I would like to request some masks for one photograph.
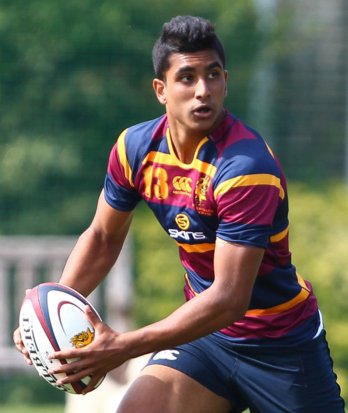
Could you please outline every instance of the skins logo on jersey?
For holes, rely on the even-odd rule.
[[[193,240],[202,240],[206,239],[206,237],[203,232],[200,232],[186,231],[190,226],[190,222],[189,217],[185,214],[181,213],[176,215],[175,221],[178,226],[181,229],[176,229],[172,228],[168,229],[168,232],[171,237],[177,240],[184,240],[188,241]]]
[[[181,230],[186,230],[189,228],[190,224],[189,218],[185,214],[181,213],[176,216],[175,221],[178,226]]]

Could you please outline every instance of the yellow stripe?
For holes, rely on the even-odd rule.
[[[149,153],[144,159],[142,163],[143,165],[149,162],[155,162],[159,164],[173,166],[178,166],[183,169],[195,169],[203,174],[207,175],[212,178],[215,174],[217,169],[214,165],[197,159],[197,156],[201,148],[209,139],[206,137],[201,140],[197,146],[193,159],[192,163],[188,164],[183,163],[176,157],[172,142],[170,135],[169,129],[167,129],[167,140],[170,154],[162,153],[154,151]]]
[[[255,317],[276,315],[283,312],[287,311],[307,299],[310,293],[307,287],[303,278],[299,274],[295,274],[297,275],[298,282],[302,289],[300,293],[292,299],[284,303],[270,308],[264,309],[260,309],[248,310],[245,314],[245,316],[251,316]],[[195,296],[200,295],[193,288],[191,284],[187,274],[185,274],[185,278],[191,291],[193,292]]]
[[[205,243],[193,245],[186,244],[180,243],[177,242],[177,245],[185,250],[186,252],[191,253],[202,253],[212,251],[216,250],[215,249],[215,243]]]
[[[294,298],[290,300],[285,303],[269,308],[265,309],[260,309],[248,310],[245,315],[248,316],[255,316],[253,317],[262,316],[266,316],[275,315],[287,311],[302,302],[307,299],[310,293],[302,277],[297,274],[298,282],[302,288],[299,294],[297,294]]]
[[[280,232],[270,237],[270,241],[273,243],[278,242],[285,238],[288,234],[289,230],[289,227],[287,227],[287,228]]]
[[[134,187],[134,184],[132,180],[132,171],[128,162],[127,158],[125,142],[125,138],[127,131],[127,129],[122,132],[117,141],[117,149],[121,164],[123,166],[126,179],[127,179],[132,187]]]
[[[216,172],[217,168],[213,165],[202,161],[196,158],[192,164],[192,167],[203,174],[213,178]]]
[[[188,167],[192,167],[192,163],[190,164],[186,164],[182,162],[177,158],[175,150],[173,144],[169,128],[167,128],[166,133],[166,137],[169,150],[170,153],[176,161],[177,164],[182,165],[185,167],[190,166]],[[208,141],[209,141],[208,137],[203,137],[205,138],[201,139],[196,148],[194,153],[193,160],[195,160],[202,146]]]
[[[175,163],[173,160],[171,155],[169,154],[164,153],[160,152],[152,151],[153,152],[149,152],[142,162],[143,165],[149,162],[153,162],[155,161],[160,164],[167,165],[175,165]]]
[[[287,311],[307,299],[310,293],[307,287],[303,278],[298,274],[296,274],[299,283],[302,289],[300,293],[292,299],[284,303],[270,308],[264,309],[260,309],[248,310],[245,314],[245,316],[251,316],[255,317],[276,315],[283,312]],[[186,273],[185,275],[186,280],[190,289],[196,296],[199,295],[193,288]]]
[[[157,152],[150,152],[144,159],[142,163],[143,165],[149,162],[155,162],[162,165],[176,166],[180,166],[180,168],[187,169],[195,169],[203,174],[213,177],[216,172],[216,168],[214,165],[198,160],[200,159],[196,159],[190,164],[185,164],[180,162],[170,154],[163,153]]]
[[[194,295],[197,296],[200,294],[196,292],[195,291],[192,286],[188,277],[187,273],[185,273],[185,278],[187,283],[189,287],[189,288]]]
[[[269,152],[274,159],[275,159],[275,156],[272,150],[268,144],[266,142],[266,146]]]
[[[269,185],[274,186],[278,188],[280,193],[279,194],[280,198],[283,199],[285,195],[282,187],[280,181],[280,179],[273,175],[267,174],[253,174],[251,175],[246,175],[238,176],[234,178],[228,180],[222,183],[215,189],[214,194],[215,200],[219,196],[229,191],[230,189],[239,187],[261,185]]]

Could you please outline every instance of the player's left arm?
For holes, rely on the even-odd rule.
[[[264,253],[262,248],[227,242],[217,238],[214,260],[215,276],[213,284],[207,289],[183,305],[163,320],[146,327],[136,333],[139,337],[132,349],[135,356],[140,349],[146,349],[150,352],[172,347],[201,337],[226,327],[239,320],[243,317],[248,308],[254,284]],[[130,332],[130,339],[134,332]],[[127,334],[123,337],[127,340]]]
[[[144,329],[143,345],[149,337],[153,345],[156,340],[150,338],[152,334],[160,336],[159,331],[162,331],[162,338],[158,343],[158,350],[170,347],[196,339],[228,326],[242,318],[248,308],[254,284],[264,253],[262,248],[227,242],[217,238],[214,259],[215,278],[213,284],[207,289],[180,307],[165,319],[149,326],[149,330]]]
[[[217,240],[214,259],[215,273],[215,279],[210,287],[185,303],[164,319],[140,329],[122,334],[117,339],[119,347],[128,349],[130,357],[134,357],[155,351],[171,348],[204,336],[228,326],[242,318],[248,308],[254,284],[264,253],[264,249],[257,247],[249,246]]]
[[[214,264],[215,280],[213,286],[220,291],[220,296],[226,304],[235,319],[232,322],[236,321],[243,317],[249,306],[251,296],[255,280],[257,276],[264,254],[265,249],[257,247],[228,242],[217,237],[215,251]],[[227,314],[226,318],[229,318]]]
[[[181,306],[164,319],[138,330],[119,335],[119,345],[128,348],[132,357],[173,347],[207,335],[228,326],[242,318],[248,308],[254,284],[264,253],[262,248],[227,242],[217,239],[214,259],[215,279],[210,287]]]

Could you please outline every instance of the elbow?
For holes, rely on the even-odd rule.
[[[118,234],[108,233],[102,230],[91,225],[81,236],[81,238],[85,238],[95,245],[105,249],[112,248],[116,247],[123,242],[123,237],[120,241]]]
[[[210,310],[206,310],[215,321],[215,326],[217,330],[227,327],[236,322],[240,321],[245,315],[249,307],[250,301],[250,293],[241,294],[242,292],[231,291],[231,289],[218,287],[215,282],[211,287],[202,294],[210,296],[209,304]]]
[[[223,315],[223,324],[224,324],[223,328],[228,326],[240,320],[244,317],[249,306],[249,301],[233,300],[229,299],[224,302],[222,299],[222,306],[220,310]]]
[[[226,323],[225,327],[234,323],[242,319],[245,315],[247,309],[243,307],[234,306],[226,311]]]

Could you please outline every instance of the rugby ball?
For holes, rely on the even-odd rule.
[[[69,384],[57,385],[57,380],[66,376],[65,373],[49,374],[48,370],[56,365],[72,362],[74,359],[60,360],[49,360],[47,356],[56,351],[72,348],[83,348],[92,342],[94,338],[94,328],[88,321],[84,312],[85,305],[89,305],[99,318],[98,314],[91,304],[80,294],[71,288],[57,283],[42,283],[28,291],[20,309],[19,324],[22,340],[30,355],[32,362],[40,376],[44,378],[48,383],[60,390],[75,394],[80,394],[90,381],[90,375],[77,382]],[[101,380],[95,388],[100,384]]]

